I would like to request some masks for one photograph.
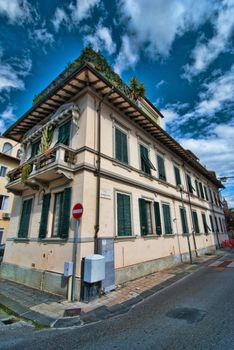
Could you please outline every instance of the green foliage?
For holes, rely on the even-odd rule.
[[[145,89],[144,84],[139,82],[135,77],[132,77],[130,81],[130,86],[132,93],[132,97],[135,101],[140,97],[144,97],[146,92]]]
[[[21,183],[25,183],[28,177],[32,171],[32,165],[30,164],[25,164],[22,169],[21,176]]]
[[[39,149],[39,153],[43,153],[48,150],[51,144],[53,136],[53,129],[50,128],[52,127],[47,126],[46,127],[43,132]]]
[[[143,97],[145,94],[145,89],[143,84],[138,82],[134,77],[136,84],[136,89],[134,93],[131,90],[122,80],[117,73],[114,72],[111,67],[107,62],[105,58],[98,52],[94,51],[91,47],[86,47],[83,51],[80,57],[68,65],[62,73],[44,90],[38,95],[34,97],[33,104],[37,103],[40,101],[50,92],[56,87],[65,79],[69,76],[78,68],[82,66],[87,63],[91,63],[95,68],[98,71],[114,86],[120,89],[128,98],[136,100],[139,96]]]

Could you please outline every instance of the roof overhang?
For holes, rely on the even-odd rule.
[[[53,88],[49,92],[6,131],[3,136],[8,137],[18,142],[21,142],[26,133],[34,126],[46,119],[62,105],[71,101],[73,97],[87,87],[90,87],[103,98],[104,97],[108,102],[112,104],[122,113],[147,132],[162,144],[182,158],[184,162],[194,168],[218,187],[224,188],[223,184],[211,173],[199,163],[191,153],[186,150],[178,143],[151,118],[133,101],[126,96],[123,92],[113,85],[99,72],[94,68],[92,64],[87,63],[79,68]],[[157,113],[162,116],[158,110]]]

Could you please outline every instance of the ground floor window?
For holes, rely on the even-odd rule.
[[[9,201],[9,196],[1,195],[0,196],[0,210],[6,211],[8,209]]]
[[[163,214],[164,222],[164,226],[165,234],[171,234],[173,233],[172,228],[171,218],[170,209],[170,205],[168,204],[162,204]]]
[[[188,229],[188,225],[187,218],[186,209],[184,208],[180,208],[180,214],[182,226],[182,230],[183,234],[187,234],[189,230]]]
[[[63,192],[60,192],[55,194],[54,205],[53,217],[52,236],[56,237],[60,236],[61,230],[61,224],[62,208]]]
[[[208,216],[210,217],[210,221],[212,232],[215,232],[213,219],[212,215]]]
[[[140,198],[139,201],[140,220],[141,234],[142,236],[147,235],[151,235],[153,234],[152,215],[151,206],[152,206],[151,202]]]
[[[206,216],[203,212],[202,215],[202,219],[204,231],[207,235],[209,232],[210,230],[211,232],[211,230],[207,223],[206,218]]]
[[[31,198],[27,200],[24,200],[23,202],[19,227],[18,236],[20,238],[26,238],[28,237],[28,233],[30,220],[32,205],[32,203],[33,199]]]
[[[4,228],[0,228],[0,244],[3,244],[3,238],[4,232]]]
[[[192,211],[193,219],[194,229],[195,233],[200,233],[199,223],[198,220],[197,212],[196,211]]]
[[[117,232],[118,236],[129,236],[132,234],[131,215],[131,200],[130,195],[125,194],[121,193],[117,193]]]

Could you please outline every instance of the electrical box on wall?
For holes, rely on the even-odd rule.
[[[72,276],[73,270],[73,262],[64,262],[64,275],[65,277],[69,277]]]
[[[112,237],[108,237],[104,238],[104,237],[98,239],[98,252],[105,257],[105,272],[106,270],[105,278],[102,282],[101,288],[104,292],[108,292],[115,289],[115,277],[114,256],[114,240]]]
[[[84,260],[84,282],[91,283],[93,283],[101,281],[105,279],[105,260],[104,256],[96,254],[91,254],[93,255],[86,256]]]

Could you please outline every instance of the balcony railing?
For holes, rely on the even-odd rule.
[[[8,185],[18,180],[21,180],[23,169],[25,169],[25,166],[28,167],[28,177],[30,178],[39,173],[57,166],[62,166],[71,171],[76,163],[76,151],[62,144],[57,144],[54,148],[50,149],[42,154],[34,157],[34,158],[28,160],[17,168],[9,172],[8,175],[9,180]]]

